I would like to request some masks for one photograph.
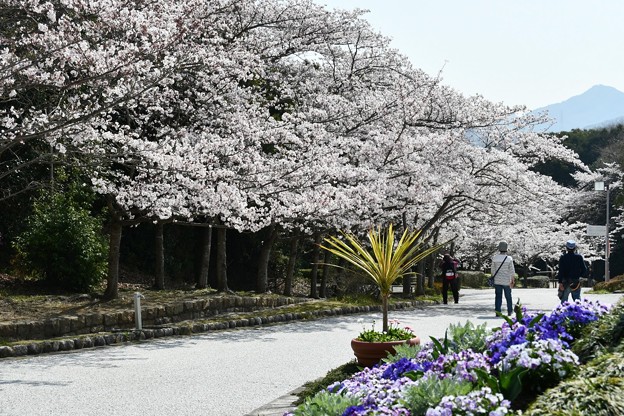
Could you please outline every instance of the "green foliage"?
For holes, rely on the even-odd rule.
[[[406,343],[394,346],[395,354],[389,354],[387,358],[381,359],[385,363],[393,363],[398,361],[403,358],[412,359],[416,358],[417,354],[421,350],[422,346],[417,344],[418,345],[414,345]]]
[[[411,414],[418,415],[424,414],[428,408],[435,406],[441,401],[443,397],[448,395],[459,396],[467,395],[473,388],[472,383],[457,378],[451,377],[440,379],[437,375],[433,374],[420,380],[417,384],[406,389],[404,397],[404,405],[410,410]]]
[[[442,342],[434,337],[430,337],[433,344],[433,348],[432,355],[434,359],[438,359],[441,355],[445,355],[449,353],[450,349],[450,344],[448,338],[448,330],[446,330],[444,338]]]
[[[514,307],[514,311],[515,317],[516,322],[522,322],[523,318],[522,306],[519,299]],[[530,321],[526,324],[527,328],[532,328],[538,323],[539,323],[544,315],[544,313],[539,313]],[[506,316],[499,312],[498,311],[496,315],[504,319],[511,328],[515,324],[511,317]]]
[[[525,279],[524,278],[522,283],[526,285],[526,287],[531,288],[548,288],[550,284],[550,279],[546,276],[530,276]]]
[[[624,336],[624,302],[621,301],[599,319],[589,324],[583,332],[583,336],[574,343],[572,350],[579,358],[581,362],[585,362],[602,354],[611,350],[620,345]]]
[[[576,378],[565,381],[541,395],[535,401],[523,414],[527,416],[568,416],[572,415],[613,416],[624,414],[624,378],[618,377],[600,376],[593,378]]]
[[[17,255],[14,264],[26,273],[34,277],[43,279],[48,283],[63,289],[78,291],[87,291],[100,282],[106,273],[107,263],[107,243],[101,232],[102,223],[100,219],[92,216],[87,208],[88,196],[84,190],[71,186],[69,191],[64,193],[56,192],[41,195],[34,203],[32,215],[27,219],[27,229],[17,237],[14,245]]]
[[[481,352],[485,351],[486,345],[485,339],[491,332],[486,323],[476,326],[471,321],[466,321],[465,325],[457,324],[449,324],[448,331],[450,335],[451,347],[453,351],[458,352],[469,349],[475,352]]]
[[[466,287],[475,288],[481,288],[487,286],[487,276],[484,272],[480,271],[474,271],[460,270],[459,273],[461,281],[462,286]]]
[[[516,367],[508,371],[502,372],[496,376],[491,374],[484,370],[478,368],[474,370],[477,375],[477,385],[488,387],[495,393],[500,392],[507,399],[511,401],[515,400],[523,391],[523,385],[522,381],[524,376],[528,373],[529,369],[522,367]]]
[[[326,389],[330,385],[336,382],[342,381],[350,377],[361,370],[356,361],[353,360],[349,362],[331,370],[323,377],[317,380],[306,383],[303,390],[298,395],[299,397],[298,404],[303,403],[304,399],[309,398]]]
[[[604,354],[597,358],[591,361],[585,366],[583,366],[577,377],[580,378],[590,378],[602,376],[615,377],[624,378],[624,352],[617,352],[613,353]]]
[[[594,290],[599,291],[603,291],[611,293],[624,290],[624,275],[620,275],[612,278],[607,282],[599,282],[594,286]]]
[[[346,409],[351,406],[355,406],[359,404],[359,399],[354,397],[348,397],[343,395],[330,393],[326,391],[322,391],[314,396],[305,400],[303,404],[299,406],[294,410],[293,415],[298,416],[316,416],[339,415],[343,414]]]
[[[557,134],[557,136],[567,136],[563,143],[566,147],[575,151],[583,163],[590,166],[599,160],[601,151],[612,143],[616,142],[621,135],[624,126],[621,125],[609,128],[584,130],[576,129],[569,132],[562,132]],[[563,162],[550,160],[537,164],[534,168],[535,171],[549,176],[562,185],[567,186],[574,186],[575,184],[572,174],[579,169]]]
[[[387,330],[382,332],[375,330],[375,323],[373,322],[371,329],[366,329],[359,333],[356,340],[367,342],[384,342],[395,341],[410,340],[416,336],[411,329],[406,327],[404,328],[399,327],[393,322],[390,323]]]
[[[406,229],[397,242],[395,239],[393,225],[391,223],[385,232],[380,228],[370,230],[368,234],[369,243],[372,253],[368,249],[367,245],[359,241],[355,234],[343,233],[342,238],[334,236],[327,237],[324,241],[326,245],[320,245],[323,249],[346,261],[356,268],[376,285],[379,290],[383,303],[383,330],[388,331],[387,300],[392,292],[392,285],[399,278],[405,275],[412,275],[411,268],[421,260],[438,250],[442,245],[427,247],[419,240],[422,230],[410,231]]]

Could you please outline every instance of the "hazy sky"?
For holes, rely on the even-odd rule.
[[[434,76],[442,70],[443,82],[467,95],[480,94],[492,101],[513,105],[525,105],[532,109],[559,102],[580,94],[596,84],[608,85],[624,92],[624,1],[620,0],[314,0],[320,4],[333,8],[349,9],[358,8],[371,10],[364,17],[378,31],[393,39],[392,45],[410,58],[413,65]]]

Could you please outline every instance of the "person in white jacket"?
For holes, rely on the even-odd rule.
[[[495,312],[501,313],[502,299],[503,292],[506,300],[508,316],[513,313],[512,288],[515,282],[514,280],[515,270],[512,257],[507,254],[508,245],[506,241],[501,241],[498,245],[498,249],[499,253],[493,256],[491,266],[491,275],[494,279],[495,299]]]

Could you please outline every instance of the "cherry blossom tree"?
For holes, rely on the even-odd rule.
[[[257,291],[266,291],[266,273],[271,245],[284,233],[316,234],[344,230],[361,233],[375,226],[392,223],[423,230],[422,239],[437,235],[440,242],[455,239],[466,247],[480,235],[475,231],[485,227],[493,232],[521,223],[542,241],[561,223],[557,208],[574,198],[574,191],[566,190],[530,168],[547,159],[563,160],[585,169],[559,139],[532,131],[539,121],[522,110],[492,103],[479,96],[467,97],[443,85],[441,77],[431,77],[415,68],[362,18],[363,11],[329,11],[308,0],[177,0],[171,3],[69,0],[41,3],[28,0],[2,0],[20,12],[2,31],[0,94],[1,127],[0,156],[35,139],[86,164],[94,188],[109,200],[111,227],[108,297],[115,297],[121,227],[138,221],[199,223],[218,226],[219,289],[227,290],[225,247],[226,229],[266,233],[258,268]],[[17,171],[18,161],[4,170]]]

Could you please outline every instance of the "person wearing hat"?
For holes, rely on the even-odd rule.
[[[495,310],[497,314],[501,313],[502,301],[503,293],[505,297],[507,305],[507,312],[509,316],[513,312],[512,289],[514,282],[515,270],[512,257],[507,254],[508,245],[506,241],[501,241],[498,245],[498,249],[499,253],[493,256],[491,266],[491,274],[495,291]]]
[[[559,259],[558,275],[559,291],[561,303],[566,302],[571,293],[573,300],[580,300],[581,288],[580,278],[587,274],[587,267],[581,254],[576,253],[577,246],[575,240],[568,240],[565,245],[566,251]]]

